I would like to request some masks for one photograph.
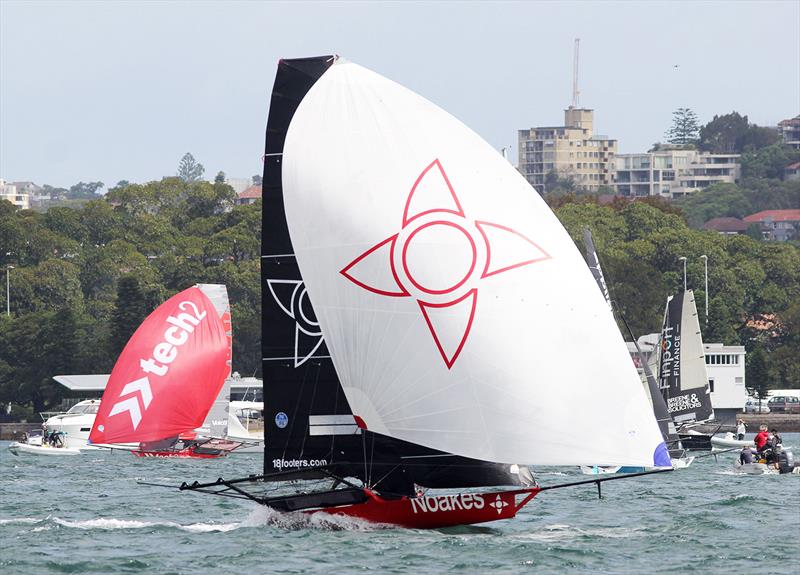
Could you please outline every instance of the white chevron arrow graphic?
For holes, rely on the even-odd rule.
[[[115,404],[109,414],[109,417],[126,411],[129,413],[134,431],[142,420],[142,415],[139,403],[136,397],[131,397]],[[141,398],[142,403],[145,411],[147,409],[152,400],[152,393],[148,379],[146,376],[125,385],[121,392],[120,397],[133,393],[138,393]]]

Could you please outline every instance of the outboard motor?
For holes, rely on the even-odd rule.
[[[780,474],[792,473],[796,465],[792,450],[781,450],[778,461]]]

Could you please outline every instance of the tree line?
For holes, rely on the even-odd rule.
[[[261,295],[260,279],[261,204],[235,205],[235,192],[219,178],[213,184],[199,179],[197,166],[187,162],[184,177],[170,177],[144,184],[119,183],[105,194],[71,207],[51,207],[48,211],[16,210],[10,202],[0,201],[0,269],[9,281],[11,315],[0,314],[0,403],[14,402],[37,412],[57,405],[66,391],[50,379],[58,373],[109,373],[125,343],[147,314],[172,295],[196,283],[225,283],[230,296],[234,329],[233,369],[245,375],[260,376]],[[637,335],[659,331],[666,297],[683,287],[679,257],[688,257],[688,283],[695,291],[700,313],[705,318],[702,255],[708,255],[709,321],[703,328],[704,341],[745,346],[756,366],[748,360],[748,385],[759,387],[800,387],[800,250],[796,245],[771,243],[743,236],[726,236],[691,228],[685,205],[653,198],[632,202],[620,199],[602,206],[596,196],[553,194],[546,199],[580,247],[584,225],[592,229],[613,297]],[[751,210],[770,193],[791,205],[796,188],[740,189]],[[720,193],[713,190],[692,196],[711,213]],[[6,311],[6,289],[0,290],[0,310]]]

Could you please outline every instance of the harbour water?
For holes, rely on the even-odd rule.
[[[800,476],[742,476],[732,474],[733,453],[699,459],[687,470],[605,483],[601,501],[592,485],[543,492],[513,520],[470,527],[432,531],[383,528],[344,519],[278,515],[249,502],[142,485],[140,480],[175,485],[185,480],[209,480],[258,473],[263,459],[257,455],[240,455],[218,460],[164,460],[134,457],[125,453],[100,453],[64,458],[14,457],[7,449],[9,442],[0,442],[0,570],[3,574],[86,573],[158,573],[162,575],[190,573],[415,573],[610,573],[797,574],[800,557]],[[536,477],[544,485],[586,479],[575,470],[539,470]],[[785,434],[784,442],[800,448],[800,434]]]

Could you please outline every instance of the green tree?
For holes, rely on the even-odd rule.
[[[741,155],[742,179],[782,179],[784,175],[784,169],[787,165],[800,160],[800,150],[796,150],[780,144],[774,144],[760,149],[748,151]]]
[[[201,179],[205,170],[202,164],[198,163],[192,155],[193,154],[187,152],[180,161],[177,174],[179,178],[188,183],[191,182],[195,182]]]
[[[94,199],[99,196],[99,190],[104,187],[103,182],[89,182],[85,183],[81,181],[71,187],[66,195],[67,198],[78,199]]]
[[[226,180],[226,175],[223,171],[219,171],[215,177],[214,182],[216,184],[224,184]]]
[[[776,129],[767,127],[760,127],[756,125],[750,125],[740,141],[739,151],[757,150],[766,147],[779,143],[781,139],[780,135]]]
[[[771,376],[768,364],[768,356],[762,344],[758,343],[746,356],[746,380],[748,383],[748,387],[752,388],[755,396],[760,399],[766,398],[769,390],[772,386]]]
[[[130,338],[148,314],[146,306],[145,296],[136,277],[128,275],[120,278],[118,283],[117,296],[111,321],[110,344],[111,354],[115,357],[120,354]]]
[[[252,179],[252,184],[256,186],[261,186],[262,184],[262,176],[259,174],[257,174],[252,176],[251,181]]]
[[[699,128],[697,116],[690,108],[678,108],[673,114],[672,126],[666,133],[666,137],[669,143],[679,145],[684,145],[693,144],[698,140],[699,134]]]
[[[698,146],[700,150],[716,153],[738,153],[741,149],[742,138],[748,130],[749,125],[747,116],[742,116],[735,111],[721,116],[715,115],[712,121],[700,128]]]

